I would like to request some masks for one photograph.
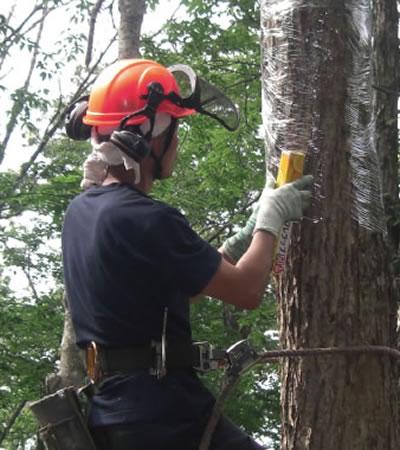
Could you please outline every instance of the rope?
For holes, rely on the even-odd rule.
[[[391,356],[395,358],[400,358],[400,351],[394,348],[385,346],[375,345],[366,345],[364,346],[334,347],[319,348],[297,349],[293,350],[289,349],[273,350],[268,350],[261,354],[257,362],[257,363],[268,362],[272,359],[275,359],[283,357],[293,357],[314,356],[321,355],[348,354],[374,353]]]
[[[275,362],[280,358],[306,357],[311,356],[347,354],[378,354],[390,356],[394,358],[400,359],[400,351],[394,348],[380,345],[365,345],[363,346],[335,347],[316,348],[268,350],[260,354],[258,359],[256,360],[238,375],[226,377],[225,385],[222,390],[220,395],[216,401],[206,428],[204,432],[200,443],[199,450],[208,450],[213,433],[222,413],[225,402],[241,375],[256,365],[262,363],[268,363]]]
[[[213,410],[204,432],[200,443],[199,450],[208,450],[211,439],[216,426],[220,418],[223,408],[225,402],[227,398],[230,394],[233,388],[240,377],[240,375],[233,376],[226,377],[226,383],[214,405]]]

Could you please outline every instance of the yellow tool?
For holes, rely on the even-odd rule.
[[[295,180],[301,177],[303,173],[305,157],[305,153],[290,151],[282,151],[279,170],[276,185],[278,187],[284,184]]]
[[[305,157],[305,153],[290,151],[282,151],[279,170],[277,178],[276,187],[278,187],[284,184],[295,180],[301,177],[303,173]],[[284,271],[287,251],[289,246],[292,223],[287,223],[282,228],[280,234],[277,239],[274,251],[274,256],[272,270],[273,274],[279,274]]]

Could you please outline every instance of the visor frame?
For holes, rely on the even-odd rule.
[[[190,88],[192,89],[192,93],[186,97],[182,97],[182,94],[174,96],[179,98],[180,106],[187,108],[194,109],[201,114],[206,115],[218,121],[223,126],[230,131],[235,131],[239,125],[239,114],[237,109],[232,100],[223,93],[216,87],[210,83],[196,75],[193,69],[189,66],[182,64],[177,64],[167,68],[175,78],[179,87],[179,82],[174,72],[180,72],[184,73],[190,82]],[[232,110],[236,116],[235,125],[233,126],[229,125],[226,121],[217,115],[203,108],[201,101],[201,84],[210,86],[214,90],[219,93],[222,98],[225,98],[230,105]],[[178,100],[175,98],[171,101]]]

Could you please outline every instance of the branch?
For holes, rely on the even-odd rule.
[[[113,29],[116,30],[117,28],[117,26],[116,26],[113,14],[113,6],[115,2],[115,0],[111,0],[111,3],[107,6],[104,8],[109,10],[110,17]]]
[[[61,108],[59,107],[51,119],[35,152],[31,156],[28,162],[24,163],[21,168],[19,175],[15,179],[12,189],[17,190],[20,186],[29,170],[40,154],[41,154],[51,138],[53,137],[57,130],[64,122],[69,106],[68,105]],[[94,80],[90,80],[91,76],[95,73],[104,56],[115,41],[117,37],[116,33],[107,46],[99,56],[96,62],[87,74],[75,92],[71,99],[71,104],[78,99],[87,88]],[[6,203],[0,203],[0,218],[2,218],[2,214],[6,208]]]
[[[22,270],[26,277],[28,281],[29,287],[30,287],[34,298],[37,304],[38,303],[40,302],[40,297],[36,289],[35,285],[31,276],[29,272],[29,268],[27,268],[23,267]]]
[[[22,29],[27,22],[32,18],[35,13],[43,8],[40,4],[40,6],[36,6],[23,22],[16,28],[12,30],[14,31],[10,35],[6,37],[0,45],[0,49],[2,49],[0,53],[0,70],[1,70],[4,62],[8,54],[9,49],[13,44],[12,38],[18,34],[22,36],[25,36],[33,29],[39,24],[39,26],[44,18],[39,19],[32,24],[25,30],[22,33]],[[44,9],[47,10],[47,14],[53,11],[55,8],[54,6],[50,8],[46,5]],[[8,20],[9,22],[11,15]]]
[[[3,431],[0,435],[0,447],[8,435],[15,422],[23,409],[26,403],[26,400],[22,400],[12,414],[7,423],[6,426]]]
[[[7,124],[6,129],[7,131],[2,143],[0,145],[0,165],[4,159],[6,148],[8,144],[10,138],[15,128],[17,123],[17,119],[23,109],[24,105],[24,98],[17,98],[13,105],[10,119]],[[37,58],[39,50],[39,45],[42,35],[45,20],[49,12],[46,7],[44,8],[38,32],[36,39],[34,51],[32,57],[30,66],[28,74],[22,89],[24,93],[28,90],[36,63]]]
[[[236,6],[242,11],[244,15],[248,20],[248,21],[254,25],[254,27],[259,27],[259,20],[256,20],[256,17],[253,16],[249,14],[248,10],[246,10],[244,6],[239,2],[238,2]],[[260,5],[258,1],[254,4],[255,11],[260,11]],[[238,18],[234,16],[237,21]]]
[[[1,70],[6,57],[8,50],[9,47],[6,48],[2,42],[1,47],[3,47],[3,50],[0,56],[0,72]],[[6,28],[11,28],[9,25],[10,22],[14,13],[16,5],[16,3],[14,3],[12,7],[6,20],[5,25],[8,27]]]
[[[96,22],[97,17],[99,13],[104,0],[97,0],[96,4],[93,8],[91,13],[90,22],[90,26],[88,38],[88,42],[86,55],[85,62],[86,67],[89,67],[91,60],[92,56],[93,42],[94,35]]]
[[[13,186],[13,190],[18,189],[28,171],[37,158],[42,152],[57,130],[63,123],[70,105],[68,105],[63,108],[61,114],[58,110],[54,115],[50,122],[36,151],[32,155],[28,162],[23,165],[20,172]],[[117,37],[116,33],[105,49],[100,55],[98,59],[78,88],[72,98],[70,103],[72,103],[81,96],[83,91],[92,83],[89,80],[96,70],[102,59]],[[2,210],[2,205],[0,205],[0,214]]]
[[[33,8],[33,9],[29,15],[25,18],[17,28],[13,29],[13,30],[10,35],[6,36],[2,42],[0,44],[0,48],[4,48],[7,41],[11,40],[14,36],[20,32],[25,24],[31,19],[35,13],[41,9],[42,9],[42,5],[38,5]],[[45,6],[45,9],[47,9],[47,6]],[[10,16],[9,19],[11,18]]]
[[[159,30],[156,31],[151,35],[148,37],[153,40],[156,37],[163,32],[165,25],[163,24]],[[178,11],[181,7],[182,6],[182,2],[180,2],[178,6],[175,9],[172,14],[169,18],[166,23],[167,23],[173,19]]]
[[[219,238],[223,232],[225,232],[227,228],[231,228],[231,223],[233,217],[237,214],[243,214],[249,211],[252,205],[256,203],[259,199],[261,193],[258,193],[254,199],[247,199],[248,201],[244,203],[242,207],[237,211],[232,211],[229,218],[215,230],[213,234],[204,238],[208,243],[212,244],[215,240]],[[202,236],[208,231],[207,226],[198,232]],[[231,229],[230,230],[227,236],[231,235]]]

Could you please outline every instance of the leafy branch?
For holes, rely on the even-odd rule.
[[[51,139],[64,122],[65,118],[70,107],[70,105],[64,105],[60,100],[56,111],[53,116],[49,121],[48,125],[41,138],[39,144],[27,162],[22,165],[18,175],[13,182],[12,189],[15,191],[19,189],[25,177],[34,163],[41,154]],[[93,82],[95,77],[93,77],[107,52],[118,36],[115,34],[110,41],[105,49],[102,51],[94,65],[90,68],[73,95],[72,94],[71,104],[74,103]],[[7,206],[5,203],[0,203],[0,218],[2,218],[2,214]]]
[[[14,424],[21,413],[26,404],[26,400],[22,400],[17,406],[16,408],[11,415],[6,424],[3,430],[0,434],[0,447],[7,437]]]
[[[49,11],[46,7],[43,8],[43,12],[41,20],[34,47],[34,51],[31,60],[30,66],[27,77],[23,86],[20,90],[20,94],[15,101],[12,108],[11,116],[6,128],[7,129],[6,134],[0,146],[0,165],[4,159],[6,148],[10,138],[17,124],[18,117],[23,109],[25,101],[25,96],[29,88],[32,76],[36,63],[38,55],[39,44],[41,39],[45,20],[49,13]]]

